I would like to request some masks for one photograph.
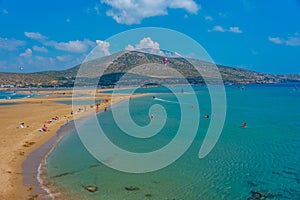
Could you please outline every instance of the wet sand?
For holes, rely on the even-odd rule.
[[[75,117],[78,118],[85,116],[92,112],[96,112],[96,107],[91,108],[90,106],[77,106],[74,110],[75,115],[71,115],[72,105],[59,104],[55,102],[63,99],[69,101],[73,99],[65,96],[72,94],[72,90],[60,91],[59,92],[55,91],[45,91],[44,94],[48,94],[51,96],[24,99],[6,100],[2,102],[19,102],[20,104],[4,106],[1,106],[0,111],[0,155],[2,159],[0,163],[0,183],[2,187],[0,187],[0,199],[10,200],[11,199],[27,199],[32,198],[32,191],[35,191],[34,185],[23,184],[23,176],[22,165],[28,156],[52,138],[53,139],[56,135],[59,128]],[[106,103],[101,103],[97,110],[100,110],[113,104],[129,98],[129,95],[115,95],[112,100],[109,95],[105,94],[101,95],[97,94],[96,99],[99,100],[103,100],[107,99]],[[52,120],[51,124],[46,124],[49,129],[47,132],[39,132],[39,131],[45,122],[51,120],[54,116],[59,116],[59,120]],[[21,122],[24,122],[27,128],[17,128]],[[81,108],[82,112],[76,113],[77,107]],[[87,99],[87,97],[79,97],[78,99],[83,100]],[[35,179],[36,174],[29,174]],[[40,197],[37,195],[33,197]],[[30,173],[29,171],[25,173]]]

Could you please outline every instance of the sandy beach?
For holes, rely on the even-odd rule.
[[[72,111],[77,115],[71,115],[72,105],[66,105],[57,103],[56,101],[71,101],[72,90],[68,90],[66,91],[41,91],[40,94],[50,94],[48,96],[24,99],[6,100],[0,102],[18,102],[19,104],[0,107],[1,112],[0,119],[0,155],[2,159],[0,163],[0,175],[1,173],[0,183],[2,186],[0,189],[0,199],[10,200],[11,199],[28,199],[32,198],[31,190],[34,188],[31,186],[26,186],[23,184],[22,169],[22,164],[30,153],[37,149],[45,143],[56,134],[57,130],[69,120],[79,117],[85,116],[92,112],[96,112],[96,106],[92,107],[88,106],[78,106],[78,109],[82,111],[77,114],[77,109]],[[129,95],[124,95],[114,96],[111,100],[111,95],[106,94],[100,95],[97,94],[96,100],[108,100],[99,104],[98,111],[113,104],[129,98]],[[51,121],[51,123],[45,123],[49,130],[46,132],[40,132],[37,130],[41,129],[44,123]],[[22,122],[29,127],[23,128],[18,128]],[[76,100],[85,100],[89,97],[80,97]],[[57,120],[52,120],[56,116],[60,118]]]

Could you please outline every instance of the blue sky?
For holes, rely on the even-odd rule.
[[[187,35],[202,45],[216,63],[225,65],[234,66],[257,71],[277,74],[294,73],[300,73],[300,0],[275,1],[247,0],[156,0],[77,0],[44,0],[40,1],[32,0],[0,0],[0,72],[19,72],[20,65],[24,68],[23,72],[65,69],[81,63],[88,54],[96,45],[100,45],[106,54],[110,53],[109,44],[103,41],[112,36],[126,30],[143,27],[162,27],[172,29]],[[151,39],[140,41],[148,44],[159,46],[160,42]],[[134,47],[139,44],[130,44]]]

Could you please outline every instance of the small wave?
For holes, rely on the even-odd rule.
[[[22,98],[24,99],[33,97],[30,95],[28,95],[24,97]]]
[[[161,99],[156,97],[153,99],[163,102],[172,103],[177,104],[181,104],[177,101],[172,101]]]
[[[152,99],[159,101],[169,103],[176,104],[185,105],[189,105],[193,106],[193,104],[181,102],[175,101],[171,101],[163,99],[162,99],[155,97]]]
[[[43,183],[43,179],[41,178],[42,174],[42,164],[40,163],[38,168],[37,179],[39,183],[39,184],[44,191],[46,192],[49,197],[53,200],[55,199],[53,195],[50,190],[46,187],[45,187]]]

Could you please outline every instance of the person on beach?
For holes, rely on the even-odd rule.
[[[28,126],[27,127],[23,121],[22,124],[21,122],[18,128],[27,128]]]
[[[48,128],[45,124],[44,124],[42,128],[41,129],[43,132],[47,132]]]
[[[52,122],[52,120],[48,120],[50,121],[46,121],[43,123],[47,124],[51,124]]]

